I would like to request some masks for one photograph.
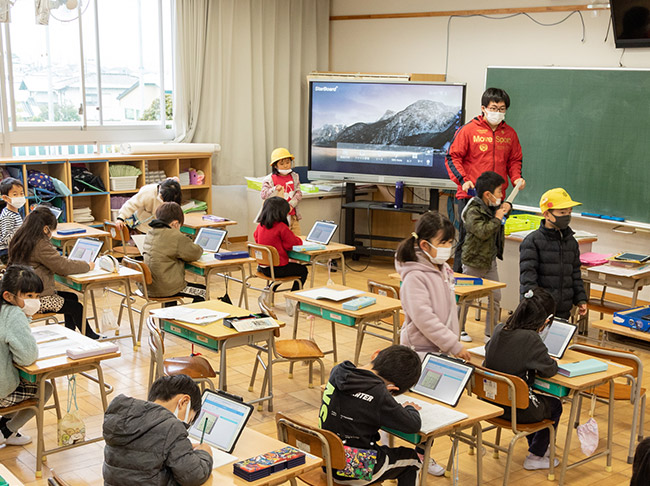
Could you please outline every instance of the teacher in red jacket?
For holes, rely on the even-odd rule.
[[[522,190],[526,186],[521,174],[522,162],[522,151],[516,131],[504,121],[506,112],[510,105],[510,98],[504,90],[497,88],[489,88],[482,94],[481,105],[481,114],[462,126],[455,134],[446,157],[446,166],[450,177],[457,185],[456,200],[459,229],[459,239],[455,249],[454,264],[454,271],[461,272],[461,261],[462,247],[465,237],[465,230],[460,216],[471,196],[467,192],[473,188],[478,176],[487,171],[492,171],[501,175],[506,181],[503,187],[504,195],[508,185],[508,178],[515,185],[522,180]]]

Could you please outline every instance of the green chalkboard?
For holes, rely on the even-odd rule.
[[[506,90],[511,98],[511,105],[505,119],[517,132],[523,149],[523,174],[528,186],[517,197],[516,204],[538,206],[541,195],[549,188],[564,187],[574,199],[583,203],[575,212],[585,211],[620,217],[633,221],[650,222],[650,70],[554,68],[517,68],[487,67],[487,87],[498,87]]]

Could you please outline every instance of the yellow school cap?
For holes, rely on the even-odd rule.
[[[287,158],[291,158],[293,160],[295,159],[294,155],[293,155],[285,148],[280,147],[273,150],[271,156],[271,160],[270,165],[272,165],[276,162],[283,159]]]
[[[552,209],[565,209],[580,205],[581,203],[572,200],[568,193],[562,188],[555,188],[545,192],[542,196],[540,202],[540,208],[542,212]]]

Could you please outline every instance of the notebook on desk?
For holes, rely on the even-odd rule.
[[[446,426],[458,422],[467,418],[467,414],[438,404],[434,404],[408,396],[401,395],[394,398],[401,404],[405,402],[413,402],[421,408],[419,411],[421,419],[421,424],[420,431],[424,433],[429,433]]]

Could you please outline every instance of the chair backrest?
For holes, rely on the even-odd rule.
[[[503,406],[510,407],[513,427],[516,431],[516,409],[526,409],[529,404],[529,390],[528,386],[524,380],[516,376],[492,370],[476,365],[472,380],[471,392],[479,398]]]
[[[127,256],[124,256],[122,262],[123,265],[131,269],[138,271],[142,273],[144,282],[146,285],[150,285],[152,282],[152,275],[150,269],[146,263],[139,261]],[[149,299],[144,288],[142,292],[145,292],[145,298]]]
[[[383,295],[392,298],[399,299],[399,294],[395,287],[386,284],[371,280],[368,280],[367,283],[368,288],[368,292],[374,293],[379,295]]]
[[[130,235],[128,227],[123,224],[121,228],[116,224],[110,221],[105,220],[103,226],[104,230],[110,234],[111,239],[115,242],[120,242],[124,247],[130,239]]]
[[[627,351],[585,344],[573,344],[568,348],[576,351],[623,365],[631,367],[634,371],[630,374],[640,382],[643,376],[643,365],[641,360],[635,353]]]
[[[155,365],[156,372],[154,378],[154,380],[163,375],[164,345],[161,332],[153,317],[147,317],[146,324],[149,331],[149,345],[151,356],[152,366]]]
[[[262,245],[248,242],[248,250],[251,257],[255,259],[258,265],[273,267],[279,265],[279,255],[277,250],[275,247],[268,245]]]
[[[324,460],[329,485],[333,485],[332,473],[332,469],[344,469],[346,466],[346,458],[345,453],[341,439],[333,432],[310,426],[292,419],[281,413],[277,413],[275,418],[276,422],[278,438],[281,441],[317,456]]]

